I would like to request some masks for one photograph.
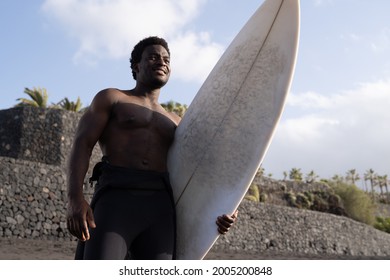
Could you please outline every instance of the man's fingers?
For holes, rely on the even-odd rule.
[[[91,208],[89,208],[87,214],[87,221],[90,228],[96,228],[96,225],[94,219],[93,212]]]
[[[238,213],[237,209],[232,215],[225,215],[227,214],[218,217],[216,223],[218,226],[218,232],[221,234],[226,234],[229,230],[235,221],[237,217]]]
[[[93,212],[91,208],[88,208],[85,219],[83,221],[83,227],[82,232],[83,230],[83,235],[84,241],[89,240],[90,238],[89,227],[91,228],[95,228],[96,226],[94,219]]]
[[[90,238],[88,227],[88,225],[87,221],[85,221],[83,222],[82,235],[83,241],[89,240]]]
[[[77,207],[70,207],[68,210],[68,216],[67,223],[68,229],[70,233],[81,241],[85,241],[90,239],[90,235],[89,228],[95,228],[96,226],[94,219],[93,212],[87,202],[83,202]]]
[[[233,224],[234,220],[233,218],[227,215],[222,215],[224,216],[220,216],[218,219],[222,225],[226,226],[224,227],[229,227]]]
[[[216,222],[218,226],[218,231],[220,234],[224,234],[228,231],[231,226],[233,222],[233,220],[224,215],[225,216],[220,216],[218,217]]]

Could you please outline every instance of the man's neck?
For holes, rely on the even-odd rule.
[[[158,103],[159,96],[160,94],[161,88],[152,88],[143,86],[139,84],[137,84],[135,88],[132,90],[132,94],[135,96],[144,97],[145,99],[149,99],[152,103]]]

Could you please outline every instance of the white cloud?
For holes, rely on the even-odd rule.
[[[302,94],[290,94],[288,97],[287,101],[287,105],[292,107],[309,108],[328,108],[333,105],[332,104],[332,100],[325,96],[319,94],[315,92],[310,91]]]
[[[185,81],[204,81],[209,73],[220,57],[223,51],[223,47],[220,45],[212,42],[208,33],[195,33],[191,32],[183,35],[179,35],[172,40],[170,46],[171,44],[172,51],[175,55],[172,62],[173,73],[172,78],[176,77]]]
[[[195,18],[206,0],[114,0],[46,0],[41,7],[45,14],[63,27],[66,33],[79,42],[79,47],[73,58],[75,63],[97,64],[100,59],[125,58],[129,57],[132,48],[140,39],[152,35],[156,35],[166,38],[172,50],[172,62],[175,69],[174,77],[192,81],[203,81],[215,63],[222,53],[222,47],[212,41],[207,32],[198,33],[185,29]]]
[[[278,128],[266,159],[264,167],[277,176],[282,176],[283,171],[289,171],[292,167],[301,168],[305,173],[313,170],[324,177],[330,177],[336,174],[344,175],[346,171],[355,168],[363,174],[367,169],[372,168],[380,173],[386,174],[390,172],[390,112],[390,79],[373,83],[362,84],[355,89],[329,95],[324,95],[312,92],[299,94],[291,94],[288,100],[286,108],[287,115],[294,115],[294,117],[283,118]]]
[[[377,37],[371,44],[371,48],[374,53],[381,53],[388,52],[390,48],[390,28],[383,28],[380,33]]]

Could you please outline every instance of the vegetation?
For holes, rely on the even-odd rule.
[[[82,110],[82,104],[79,96],[76,102],[71,101],[67,98],[62,99],[61,101],[55,104],[48,106],[48,98],[49,96],[45,88],[34,88],[33,89],[25,88],[24,93],[28,95],[31,99],[25,98],[18,98],[19,103],[15,105],[15,107],[26,106],[31,106],[41,108],[53,108],[62,109],[70,111],[78,112]]]
[[[286,192],[284,196],[286,200],[290,206],[295,207],[302,209],[306,209],[316,211],[330,213],[338,215],[348,216],[344,210],[342,200],[338,195],[331,191],[324,191],[320,190],[318,191],[308,191],[295,193],[292,191]]]
[[[252,183],[249,188],[247,193],[244,198],[251,201],[258,202],[265,202],[267,199],[267,194],[261,192],[259,186],[256,184],[254,184]]]
[[[275,192],[279,193],[285,204],[292,207],[330,213],[345,216],[355,220],[375,227],[380,230],[390,233],[390,217],[377,217],[377,204],[388,204],[390,209],[390,197],[388,187],[389,181],[387,175],[379,175],[372,169],[367,170],[364,176],[360,177],[355,168],[346,171],[345,176],[339,175],[335,175],[329,179],[320,179],[313,170],[304,176],[300,168],[292,168],[289,172],[283,171],[283,181],[285,182],[288,178],[293,181],[313,186],[303,192],[299,184],[289,185],[283,183],[280,188],[272,191],[272,198]],[[266,197],[267,193],[263,192],[255,193],[260,188],[252,185],[248,193],[246,198],[255,201],[262,201],[262,196]],[[256,175],[258,179],[265,174],[264,168],[261,167]],[[356,183],[363,177],[364,188],[357,188]],[[316,185],[310,185],[316,182],[321,182]],[[297,187],[302,191],[294,188]]]
[[[382,231],[389,233],[390,233],[390,217],[384,218],[380,217],[376,217],[376,221],[374,225],[375,228]]]
[[[181,104],[177,102],[171,101],[168,102],[160,104],[163,108],[169,112],[172,112],[176,114],[181,117],[183,117],[188,108],[188,106],[184,104]]]
[[[35,88],[35,86],[32,90],[28,88],[24,88],[24,93],[28,95],[31,99],[22,98],[18,98],[17,101],[21,101],[15,106],[31,106],[41,108],[47,108],[48,94],[46,89],[44,88]]]
[[[360,189],[354,185],[345,183],[336,183],[331,186],[335,192],[342,200],[344,208],[348,216],[353,219],[370,225],[374,225],[376,207],[370,196]]]
[[[58,103],[59,108],[61,108],[65,110],[76,112],[79,112],[82,108],[82,104],[80,98],[78,97],[76,102],[71,101],[70,102],[68,98],[65,98]]]
[[[289,177],[291,180],[298,181],[298,182],[302,181],[303,175],[301,171],[301,169],[295,168],[293,168],[290,172]]]
[[[360,180],[360,176],[359,175],[356,171],[356,169],[352,169],[348,171],[347,174],[346,178],[347,182],[351,183],[351,184],[355,185],[356,181]]]
[[[308,183],[312,183],[316,181],[319,177],[313,170],[309,172],[306,176],[306,182]]]
[[[260,193],[258,185],[252,183],[249,188],[248,191],[247,196],[246,194],[245,199],[256,202],[260,202]]]

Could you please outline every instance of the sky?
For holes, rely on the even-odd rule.
[[[128,60],[133,46],[144,37],[155,35],[164,37],[170,44],[172,71],[171,80],[161,93],[160,102],[166,102],[172,100],[189,105],[214,65],[237,33],[264,0],[78,0],[1,0],[0,5],[0,110],[12,107],[17,103],[17,98],[28,96],[23,93],[25,87],[32,88],[37,87],[46,88],[49,94],[49,103],[57,103],[66,97],[72,101],[80,97],[84,106],[88,106],[95,94],[102,89],[110,87],[128,89],[134,87]],[[370,167],[380,175],[390,174],[390,16],[390,0],[301,0],[301,27],[299,51],[294,77],[283,114],[263,163],[264,172],[278,179],[293,168],[298,168],[305,174],[313,171],[322,178],[330,178],[335,175],[345,176],[348,170],[355,169],[362,176]]]

